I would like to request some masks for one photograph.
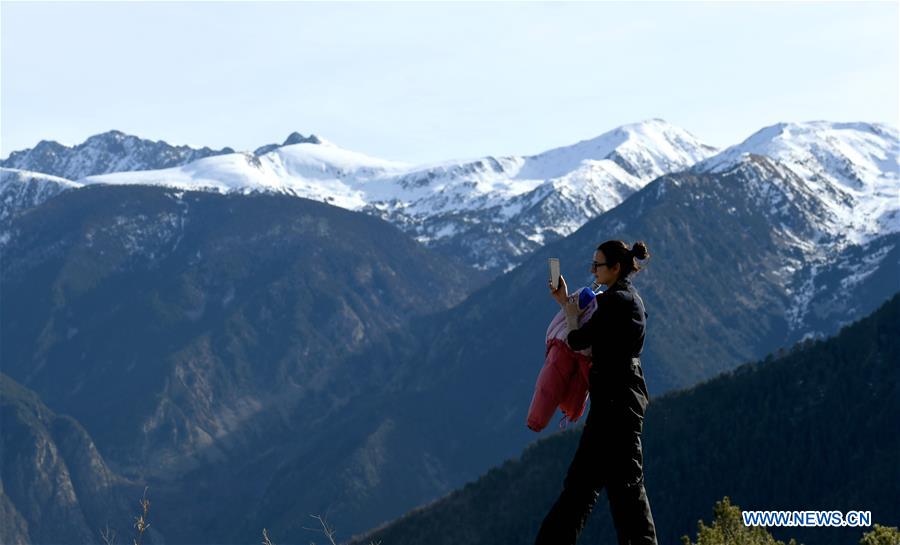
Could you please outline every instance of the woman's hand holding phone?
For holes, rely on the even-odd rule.
[[[559,279],[559,286],[555,291],[552,285],[552,281],[548,279],[548,285],[551,295],[562,308],[566,305],[568,298],[568,293],[567,284],[561,273]]]

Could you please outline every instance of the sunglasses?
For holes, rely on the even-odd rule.
[[[593,271],[602,266],[608,266],[606,262],[601,263],[601,262],[592,261],[591,270],[592,271]]]

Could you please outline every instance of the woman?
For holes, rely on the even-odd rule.
[[[642,269],[637,262],[650,256],[645,243],[637,241],[631,249],[622,241],[612,240],[603,243],[595,251],[591,268],[597,284],[605,284],[609,288],[597,297],[597,307],[590,319],[579,329],[576,308],[567,303],[568,289],[562,276],[556,291],[550,286],[551,294],[566,311],[568,328],[567,343],[575,350],[592,347],[592,364],[590,374],[590,409],[574,458],[568,470],[560,496],[544,520],[535,544],[575,544],[602,489],[606,488],[619,545],[657,544],[655,527],[644,485],[641,438],[643,419],[649,400],[639,358],[643,346],[647,314],[642,300],[632,284],[631,276]]]

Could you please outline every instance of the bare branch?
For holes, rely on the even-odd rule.
[[[142,498],[139,503],[142,509],[142,512],[139,516],[135,517],[135,527],[138,531],[138,537],[133,540],[134,545],[142,545],[143,532],[151,525],[146,520],[150,503],[146,496],[148,487],[145,487]]]
[[[107,523],[104,529],[100,531],[100,535],[106,545],[115,545],[115,540],[116,534],[114,530],[110,529],[108,523]]]
[[[322,527],[322,531],[326,536],[332,545],[337,545],[337,544],[334,538],[335,531],[333,528],[329,527],[326,521],[322,516],[318,515],[309,515],[313,518],[318,519]]]

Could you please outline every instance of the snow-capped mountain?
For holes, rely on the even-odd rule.
[[[590,219],[616,206],[659,175],[684,169],[717,151],[686,131],[657,118],[622,126],[591,139],[531,156],[487,157],[476,160],[423,166],[403,175],[398,181],[403,187],[429,189],[421,197],[371,202],[369,209],[396,223],[409,226],[419,240],[458,255],[484,269],[508,270],[521,261],[522,257],[548,242],[569,235]]]
[[[0,224],[11,218],[14,211],[39,205],[46,200],[66,190],[81,187],[82,184],[62,178],[41,173],[14,169],[0,168]]]
[[[654,178],[664,173],[682,170],[685,164],[692,164],[712,155],[717,149],[705,144],[689,133],[658,118],[654,118],[643,122],[623,125],[592,139],[583,141],[571,146],[557,148],[529,158],[529,163],[523,175],[532,178],[557,178],[582,168],[585,161],[597,161],[608,160],[616,164],[632,176],[641,179]]]
[[[506,270],[518,263],[521,257],[550,240],[566,236],[597,215],[613,207],[653,179],[666,173],[685,169],[717,151],[685,131],[658,118],[617,128],[592,139],[531,156],[487,157],[419,165],[381,160],[343,149],[323,140],[283,145],[264,153],[236,153],[212,157],[169,169],[90,176],[78,181],[87,184],[158,184],[181,188],[234,192],[265,191],[287,193],[373,214],[395,223],[422,242],[456,256],[481,269]]]
[[[224,192],[277,192],[313,199],[386,219],[424,243],[475,267],[496,272],[512,269],[526,255],[549,242],[571,234],[589,220],[614,207],[659,176],[689,169],[699,173],[721,173],[739,164],[750,154],[768,157],[802,179],[800,193],[809,196],[824,238],[801,241],[807,245],[836,244],[832,250],[863,243],[883,233],[900,231],[900,184],[898,180],[898,130],[884,124],[812,122],[782,123],[760,130],[739,144],[719,152],[688,133],[657,118],[615,128],[595,138],[529,156],[492,156],[419,165],[379,159],[343,149],[314,135],[291,134],[281,145],[271,144],[246,152],[210,156],[162,169],[146,167],[131,154],[121,155],[99,170],[132,170],[76,178],[80,184],[149,184]],[[68,166],[98,162],[97,141],[124,137],[116,131],[96,136],[76,148],[82,155],[68,157]],[[6,163],[37,151],[15,152]],[[772,184],[769,197],[774,199],[782,189]],[[148,142],[126,136],[127,141]]]
[[[408,164],[385,161],[342,149],[330,143],[302,143],[281,147],[259,156],[251,152],[235,153],[201,159],[182,166],[165,169],[114,173],[83,178],[79,182],[86,184],[133,185],[159,185],[182,189],[211,191],[225,193],[275,192],[305,197],[353,210],[362,208],[372,196],[377,196],[390,189],[390,176],[402,173],[408,168]]]
[[[64,190],[84,186],[71,180],[92,175],[116,172],[153,170],[183,165],[208,157],[235,153],[232,148],[227,147],[217,151],[206,147],[197,149],[186,146],[172,146],[162,141],[155,142],[113,130],[89,137],[86,141],[76,146],[68,147],[53,141],[42,141],[34,148],[13,152],[8,159],[0,161],[0,220],[9,218],[15,211],[35,206]],[[271,152],[281,147],[300,143],[319,144],[327,143],[315,135],[306,136],[293,131],[282,144],[269,144],[258,148],[252,153],[259,155]]]
[[[694,166],[695,171],[720,172],[731,167],[748,154],[764,155],[776,160],[798,174],[827,210],[821,218],[822,228],[831,235],[852,243],[863,243],[880,234],[900,231],[900,134],[897,129],[884,124],[872,123],[833,123],[822,120],[802,123],[780,123],[761,129],[739,144],[732,146]]]
[[[2,167],[38,172],[72,180],[91,175],[114,172],[165,168],[188,163],[205,157],[233,153],[234,149],[227,147],[217,151],[206,147],[197,149],[186,146],[173,146],[163,141],[151,141],[114,130],[89,137],[85,142],[74,146],[67,146],[54,141],[41,141],[33,148],[12,152],[7,159],[0,161]]]
[[[691,171],[700,174],[724,174],[738,171],[772,226],[776,244],[795,250],[774,267],[773,272],[791,298],[786,314],[789,328],[815,338],[824,334],[822,325],[853,309],[855,298],[846,296],[864,281],[883,276],[889,293],[900,290],[900,280],[879,273],[898,269],[896,233],[900,233],[900,140],[897,129],[883,124],[814,122],[782,123],[761,129],[742,142],[693,166]],[[768,169],[758,169],[761,157],[767,158]]]

